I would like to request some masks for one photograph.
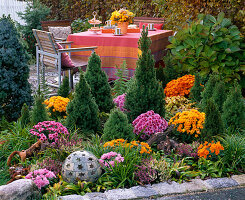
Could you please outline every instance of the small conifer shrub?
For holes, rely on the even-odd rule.
[[[214,100],[214,101],[217,105],[220,112],[222,113],[222,108],[227,96],[226,87],[225,88],[225,84],[222,80],[218,82],[217,82],[214,89],[212,97]]]
[[[89,59],[87,69],[85,74],[85,78],[91,89],[92,96],[94,97],[100,111],[101,112],[110,112],[110,111],[114,106],[112,97],[111,92],[111,90],[106,73],[101,69],[101,62],[100,58],[96,53],[92,53]]]
[[[35,102],[32,110],[31,119],[31,124],[34,125],[40,122],[46,121],[50,120],[49,119],[46,107],[44,103],[43,104],[44,100],[43,94],[41,94],[40,90],[40,86],[39,89],[35,97]]]
[[[223,105],[223,110],[222,119],[224,123],[225,126],[230,127],[234,129],[241,129],[245,128],[245,106],[243,98],[241,93],[241,89],[237,83],[236,83],[234,87],[231,88],[227,96],[226,100]]]
[[[66,98],[69,96],[70,87],[69,86],[69,79],[66,75],[59,89],[58,90],[58,96],[60,96]]]
[[[104,133],[103,138],[106,142],[107,141],[115,139],[119,139],[121,138],[126,139],[130,141],[133,140],[134,137],[133,128],[132,126],[128,121],[127,115],[125,114],[121,111],[117,109],[113,109],[108,119],[104,126]]]
[[[67,113],[68,115],[66,121],[66,126],[71,129],[75,128],[75,127],[80,129],[80,130],[86,134],[90,132],[96,132],[98,129],[100,124],[98,114],[99,112],[98,107],[93,97],[92,96],[89,86],[84,77],[84,75],[82,71],[80,73],[80,79],[78,84],[76,85],[74,97],[72,101],[68,104],[67,109]]]
[[[139,48],[142,52],[138,59],[135,74],[135,79],[132,83],[127,91],[125,107],[128,111],[127,113],[128,117],[131,122],[139,115],[148,111],[151,110],[163,117],[165,116],[165,98],[162,86],[161,85],[156,78],[156,73],[154,68],[155,62],[152,54],[150,49],[151,41],[148,37],[148,30],[143,28],[142,35],[139,41]]]
[[[201,78],[199,74],[196,74],[195,77],[195,81],[193,86],[190,91],[190,97],[193,103],[194,102],[198,103],[200,102],[202,98],[201,96],[201,92],[202,92],[204,87],[201,84]]]
[[[23,46],[20,38],[20,34],[16,30],[15,26],[10,17],[3,16],[2,19],[0,16],[0,121],[4,116],[7,121],[12,121],[16,120],[20,117],[22,105],[25,103],[30,106],[32,102],[31,89],[30,85],[28,81],[29,75],[29,68],[28,63],[29,57]]]
[[[224,129],[223,123],[221,117],[221,115],[218,108],[216,104],[212,98],[211,98],[207,100],[206,106],[204,111],[205,113],[205,117],[204,128],[203,128],[201,136],[207,140],[212,140],[212,137],[223,133]]]
[[[206,106],[208,99],[210,99],[212,97],[214,88],[215,88],[215,85],[217,81],[217,77],[215,75],[211,75],[208,80],[204,87],[204,89],[202,93],[201,94],[202,99],[200,103],[200,106],[202,110],[204,110]]]
[[[30,115],[29,108],[26,103],[24,103],[21,110],[21,115],[20,119],[22,127],[26,126],[29,122],[30,124]]]

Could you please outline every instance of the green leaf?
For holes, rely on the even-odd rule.
[[[225,15],[224,12],[220,12],[217,17],[217,22],[220,23],[221,23],[224,18]]]
[[[211,22],[216,23],[216,21],[215,17],[214,17],[211,15],[207,15],[207,20],[208,18]]]
[[[196,50],[196,57],[198,57],[199,56],[201,51],[203,50],[203,46],[199,46]]]
[[[226,18],[225,17],[221,23],[222,28],[223,27],[227,27],[227,26],[231,25],[231,20]]]
[[[219,66],[220,65],[212,65],[211,68],[213,72],[218,72]]]
[[[176,49],[176,51],[179,51],[185,48],[185,46],[184,46],[180,45],[182,46],[177,46]]]

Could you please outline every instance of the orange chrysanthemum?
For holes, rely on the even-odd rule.
[[[205,120],[205,113],[197,111],[198,110],[192,109],[188,111],[185,111],[176,113],[176,115],[170,119],[169,124],[174,124],[177,129],[178,132],[190,134],[192,135],[195,134],[194,136],[197,137],[201,133],[200,130],[203,129],[203,125]]]
[[[200,145],[198,148],[198,156],[201,157],[205,158],[206,159],[209,154],[209,157],[211,157],[210,153],[215,153],[215,155],[219,155],[220,151],[225,149],[224,148],[220,143],[221,142],[214,143],[214,141],[213,141],[210,143],[209,144],[206,140],[205,143]]]
[[[186,75],[177,79],[175,79],[169,82],[166,86],[164,90],[166,97],[178,96],[188,96],[190,92],[190,90],[194,84],[195,78],[195,76],[193,75]]]

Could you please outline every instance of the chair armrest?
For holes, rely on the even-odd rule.
[[[71,52],[86,51],[93,51],[98,47],[94,46],[92,47],[88,47],[74,48],[60,49],[58,49],[58,52],[64,53],[68,52],[67,53]]]
[[[62,44],[66,45],[67,44],[72,44],[74,42],[72,41],[64,41],[60,42],[56,42],[58,43],[62,45]]]
[[[66,38],[58,38],[54,37],[54,40],[57,41],[66,41]]]

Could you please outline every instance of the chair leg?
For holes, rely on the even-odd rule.
[[[69,79],[70,87],[72,90],[74,88],[73,81],[73,75],[71,70],[68,71],[69,75]]]
[[[39,61],[39,56],[38,49],[39,51],[38,46],[36,46],[36,60],[37,74],[37,90],[39,88],[40,82],[40,76]]]
[[[60,88],[61,82],[61,54],[59,51],[58,56],[58,84]]]

